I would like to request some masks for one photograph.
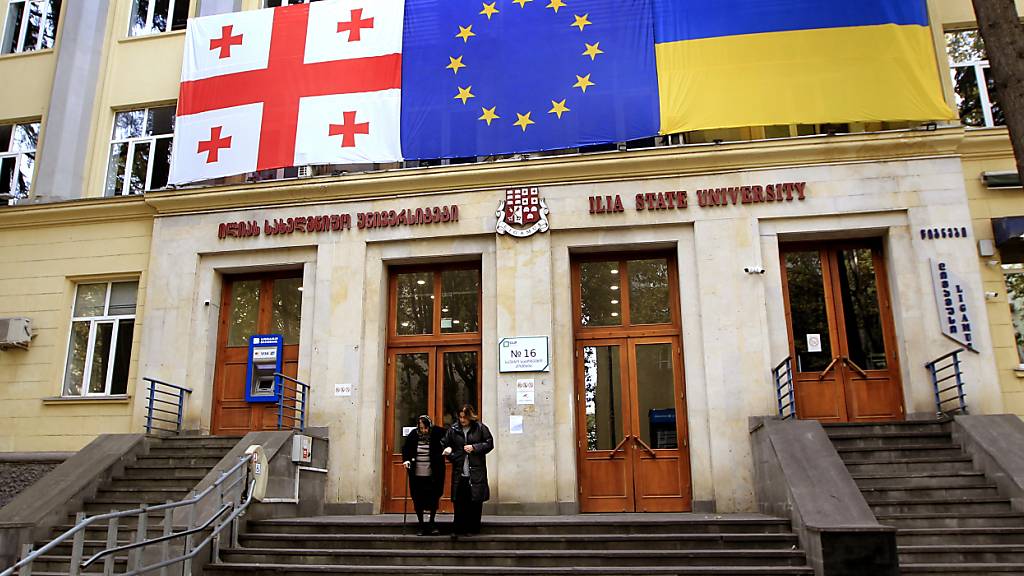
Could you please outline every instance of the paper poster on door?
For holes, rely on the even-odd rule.
[[[523,434],[523,415],[510,415],[510,434]]]
[[[822,352],[821,334],[806,334],[807,346],[807,352]]]
[[[518,379],[516,387],[516,397],[517,405],[533,405],[535,402],[535,381],[532,379]]]

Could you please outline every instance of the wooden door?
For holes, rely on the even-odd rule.
[[[672,254],[653,253],[580,258],[572,266],[575,306],[577,418],[580,507],[583,512],[686,511],[690,509],[691,491],[677,291],[678,279]]]
[[[784,290],[798,413],[799,417],[838,422],[893,420],[903,418],[902,392],[885,264],[880,243],[875,241],[784,245],[781,254]]]
[[[284,337],[282,373],[293,377],[297,375],[302,284],[301,270],[266,275],[225,277],[222,293],[215,374],[211,432],[216,435],[243,435],[250,431],[278,429],[278,407],[276,403],[248,403],[245,397],[248,347],[250,337],[255,334],[280,334]]]
[[[479,267],[475,264],[449,264],[435,267],[403,267],[392,270],[390,285],[390,304],[385,399],[383,512],[398,513],[414,509],[408,495],[407,475],[402,463],[401,451],[405,437],[416,425],[417,417],[426,413],[437,426],[448,427],[455,421],[458,408],[469,403],[479,410],[482,391],[480,372],[480,331],[479,304],[480,300]],[[450,489],[451,467],[449,463],[444,496],[440,504],[440,511],[451,512]]]

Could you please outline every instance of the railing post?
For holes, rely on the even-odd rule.
[[[168,508],[165,512],[163,523],[163,531],[162,535],[165,537],[169,536],[173,531],[173,509]],[[161,560],[168,560],[170,556],[170,539],[163,541],[161,545]],[[160,576],[168,576],[169,572],[169,567],[165,566],[160,569]],[[166,502],[169,506],[173,501],[169,500]]]
[[[284,396],[285,398],[283,382],[280,383],[275,383],[275,390],[278,395],[278,417],[277,430],[282,430],[283,417],[284,407]]]
[[[138,517],[136,535],[136,544],[140,544],[146,541],[148,534],[148,513],[146,504],[140,504],[141,511]],[[144,547],[139,547],[130,551],[129,556],[129,571],[136,571],[141,564],[141,558],[143,554]]]
[[[960,410],[963,414],[967,414],[967,407],[965,401],[965,397],[963,389],[964,384],[960,367],[961,363],[959,355],[962,351],[958,349],[953,356],[953,364],[956,377],[958,400]]]
[[[196,510],[198,502],[196,502],[189,505],[187,524],[186,530],[190,530],[195,527],[196,521]],[[183,563],[182,574],[184,576],[191,576],[192,572],[192,559],[187,557]],[[184,553],[186,556],[192,552],[193,538],[192,533],[185,536],[185,548]],[[195,495],[193,491],[193,496]]]
[[[20,568],[19,572],[19,576],[31,576],[32,562],[29,562]],[[22,546],[22,553],[21,558],[24,559],[28,557],[32,553],[33,549],[33,544],[29,543]]]
[[[153,425],[153,415],[154,405],[155,389],[156,383],[150,379],[149,384],[149,393],[147,414],[146,421],[146,426],[147,434],[151,434]]]
[[[109,520],[107,531],[106,546],[108,550],[114,548],[118,545],[117,540],[119,525],[119,518],[115,516]],[[103,569],[104,576],[112,576],[114,572],[114,568],[115,556],[112,554],[104,558]],[[115,513],[115,510],[110,511]]]
[[[69,576],[78,576],[80,573],[84,544],[85,530],[83,529],[75,533],[73,540],[71,559],[69,569]],[[77,526],[83,522],[86,516],[85,512],[78,512],[75,518],[75,525]]]
[[[178,401],[177,420],[176,433],[179,434],[181,433],[183,418],[184,403],[185,391],[180,389],[178,391]]]

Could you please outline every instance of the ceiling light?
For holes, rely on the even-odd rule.
[[[612,315],[610,316],[614,317],[618,317],[619,315],[619,313],[618,312],[614,312],[610,314]]]
[[[420,285],[425,285],[426,281],[421,279],[419,280],[417,280],[417,284]]]
[[[613,274],[618,274],[619,272],[619,270],[617,269],[612,269],[609,271]]]
[[[619,304],[619,300],[615,299],[611,300],[610,303],[614,305]]]
[[[611,288],[609,289],[613,290],[617,290],[620,288],[616,285],[613,285],[609,287]]]

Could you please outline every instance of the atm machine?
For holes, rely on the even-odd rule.
[[[249,340],[246,386],[246,401],[252,403],[275,403],[279,401],[280,393],[279,378],[273,376],[275,372],[279,373],[282,369],[283,351],[283,336],[278,334],[252,335]]]

